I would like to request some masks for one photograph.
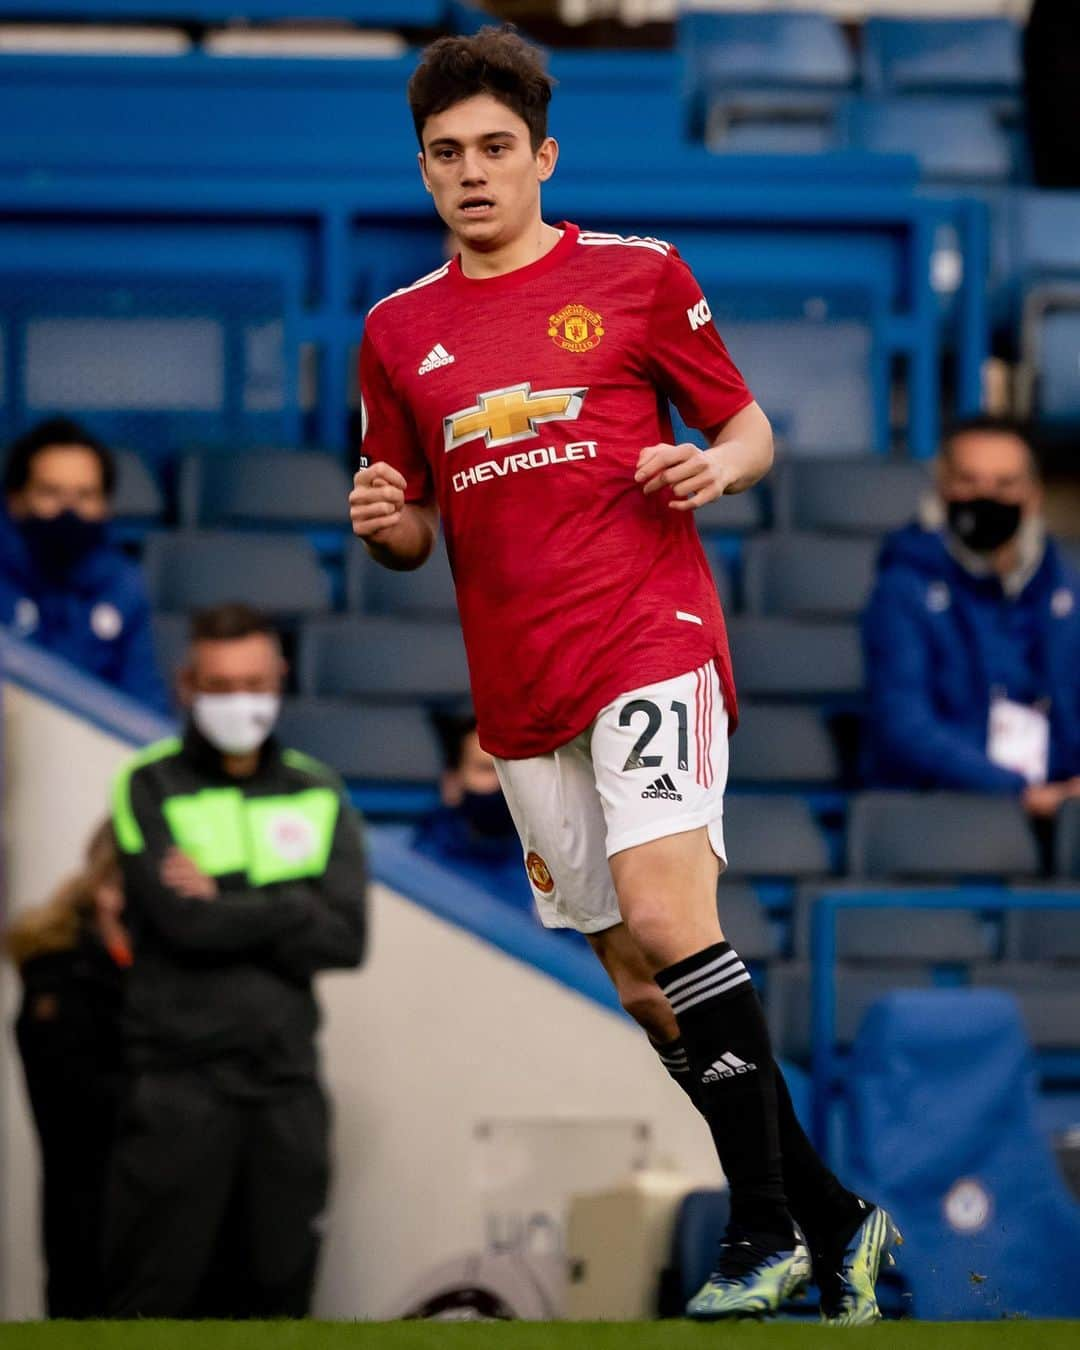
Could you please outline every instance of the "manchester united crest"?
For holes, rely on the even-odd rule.
[[[598,313],[581,304],[574,303],[565,306],[549,318],[548,334],[558,347],[578,354],[596,348],[604,334],[601,317]]]
[[[554,889],[554,881],[544,860],[536,851],[530,851],[526,857],[525,864],[530,881],[535,888],[544,895],[550,894]]]

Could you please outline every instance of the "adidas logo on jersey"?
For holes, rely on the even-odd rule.
[[[647,787],[641,794],[642,799],[662,799],[682,801],[683,797],[668,774],[664,774]]]
[[[720,1059],[714,1062],[702,1075],[701,1082],[708,1083],[745,1074],[758,1068],[755,1063],[744,1061],[732,1052],[724,1052]]]
[[[418,375],[423,375],[441,367],[454,363],[456,358],[452,354],[448,353],[441,343],[437,343],[424,359],[418,369]]]

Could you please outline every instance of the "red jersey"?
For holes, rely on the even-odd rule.
[[[753,400],[717,332],[700,287],[674,247],[661,241],[585,231],[566,223],[557,246],[530,265],[490,279],[466,278],[456,259],[376,304],[367,317],[360,356],[365,459],[387,461],[405,475],[407,501],[437,499],[456,588],[481,743],[492,754],[512,760],[550,752],[583,731],[603,707],[621,694],[715,661],[733,726],[735,696],[724,619],[691,512],[669,510],[670,488],[646,497],[633,475],[643,447],[672,440],[669,399],[688,424],[711,433]]]

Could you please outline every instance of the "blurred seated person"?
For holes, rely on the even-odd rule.
[[[524,865],[521,844],[498,780],[493,759],[479,744],[475,716],[441,714],[434,719],[445,762],[440,785],[441,806],[419,823],[413,841],[414,849],[491,894],[536,918],[533,896]]]
[[[983,417],[958,424],[947,437],[936,465],[936,493],[924,503],[920,519],[886,538],[879,560],[877,582],[863,619],[868,704],[866,776],[872,786],[1016,794],[1032,817],[1051,818],[1066,799],[1080,795],[1080,577],[1047,536],[1042,513],[1043,493],[1033,449],[1018,428],[1005,420]]]
[[[108,537],[108,523],[116,473],[114,460],[107,447],[74,421],[56,417],[37,424],[10,445],[4,471],[5,510],[0,513],[0,622],[18,637],[31,640],[154,709],[168,713],[167,696],[155,662],[150,621],[150,607],[141,571]]]
[[[317,1033],[320,1015],[312,979],[320,971],[356,967],[363,957],[366,929],[364,848],[361,827],[336,774],[317,761],[281,745],[273,734],[286,672],[278,635],[267,618],[244,604],[223,604],[195,615],[179,691],[187,720],[182,737],[166,739],[135,756],[118,777],[112,802],[133,951],[124,1016],[125,1049],[133,1083],[118,1123],[106,1208],[105,1260],[111,1317],[191,1317],[203,1311],[212,1285],[217,1316],[299,1317],[307,1314],[312,1296],[330,1176],[328,1105],[320,1079]],[[224,1245],[233,1276],[223,1288],[218,1257]]]
[[[130,944],[122,920],[123,900],[116,846],[110,823],[94,832],[82,871],[63,884],[48,903],[19,913],[6,934],[6,949],[21,973],[24,993],[16,1025],[16,1037],[40,1148],[42,1176],[41,1217],[48,1315],[55,1318],[103,1318],[106,1308],[101,1245],[105,1181],[118,1110],[125,1083],[120,1025],[125,973],[131,962]]]

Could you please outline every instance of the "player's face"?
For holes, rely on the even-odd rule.
[[[966,501],[989,498],[1020,506],[1026,513],[1038,510],[1041,504],[1041,491],[1032,470],[1030,454],[1026,445],[1019,437],[1001,432],[972,431],[957,437],[941,461],[940,474],[941,492],[946,501]]]
[[[477,95],[427,119],[423,129],[423,152],[418,156],[422,177],[434,200],[436,211],[462,246],[484,251],[505,246],[539,222],[540,184],[552,176],[557,156],[557,144],[549,136],[534,153],[526,123],[505,105],[489,95]]]

